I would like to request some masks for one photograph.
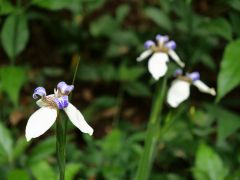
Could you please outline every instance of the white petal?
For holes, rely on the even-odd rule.
[[[136,60],[139,62],[145,59],[153,53],[154,52],[150,49],[146,50],[140,54],[140,55]]]
[[[89,126],[85,120],[83,116],[77,108],[70,103],[69,103],[68,107],[64,109],[64,110],[68,116],[71,122],[84,133],[89,133],[87,134],[91,135],[93,134],[93,130],[92,127]]]
[[[197,87],[199,90],[199,91],[210,94],[214,96],[216,95],[215,89],[214,88],[210,88],[200,80],[197,80],[193,82],[193,85]]]
[[[177,106],[188,98],[190,94],[190,83],[188,82],[177,79],[175,80],[174,80],[170,87],[168,91],[167,97],[167,101],[170,106],[176,108]]]
[[[181,67],[183,67],[181,68],[185,67],[185,64],[181,61],[179,57],[176,53],[175,51],[170,49],[168,52],[169,56]]]
[[[167,63],[169,60],[168,55],[164,53],[154,53],[150,59],[149,59],[148,63],[148,67],[149,71],[152,75],[155,80],[157,80],[161,77],[165,75],[167,71]]]
[[[46,107],[42,107],[31,115],[27,123],[25,134],[27,141],[32,140],[30,139],[38,137],[47,131],[54,123],[57,117],[57,110]]]

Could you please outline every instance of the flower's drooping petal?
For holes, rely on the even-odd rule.
[[[63,82],[59,82],[57,86],[57,87],[60,91],[62,94],[69,94],[74,88],[74,86],[72,85],[67,85],[65,82],[61,81]]]
[[[197,87],[199,90],[200,91],[204,93],[206,93],[210,94],[214,96],[216,95],[216,92],[214,88],[211,88],[209,87],[204,83],[200,80],[195,80],[193,83],[193,85]]]
[[[156,40],[160,43],[162,44],[167,42],[169,39],[169,37],[165,35],[160,35],[159,33],[156,37]]]
[[[152,48],[150,47],[155,46],[155,42],[151,40],[147,40],[144,44],[144,47],[147,49]]]
[[[77,108],[70,103],[69,104],[64,110],[68,116],[70,120],[78,129],[84,133],[89,133],[87,134],[91,135],[93,134],[93,130],[92,127],[89,126],[85,120],[83,116]]]
[[[181,67],[183,68],[185,65],[180,59],[179,57],[174,50],[170,49],[169,49],[168,53],[171,58]]]
[[[38,87],[34,90],[33,97],[35,99],[39,98],[37,97],[40,96],[41,97],[46,96],[46,92],[45,88],[41,87]]]
[[[191,72],[193,73],[188,73],[186,74],[188,78],[189,77],[193,82],[200,79],[200,73],[198,72]]]
[[[29,141],[33,138],[39,137],[41,135],[47,131],[54,123],[57,117],[57,110],[46,107],[42,107],[31,115],[27,123],[25,134],[27,141]]]
[[[63,109],[67,107],[69,105],[68,96],[62,96],[58,98],[53,99],[55,100],[54,101],[56,104],[58,108],[59,109]]]
[[[167,63],[169,60],[168,55],[164,53],[158,52],[160,53],[154,53],[150,59],[149,59],[148,63],[148,67],[149,71],[152,75],[155,80],[157,80],[161,77],[165,75],[167,71]]]
[[[167,49],[172,49],[172,50],[176,49],[176,42],[172,40],[173,41],[170,41],[166,43],[165,42],[165,47],[169,48]]]
[[[168,91],[167,96],[167,101],[170,106],[174,108],[178,107],[178,105],[184,101],[189,97],[190,93],[190,83],[188,82],[177,79],[175,80],[174,80],[171,86]]]
[[[140,56],[136,59],[138,62],[142,61],[152,54],[154,52],[150,49],[148,49],[146,50],[140,54]]]

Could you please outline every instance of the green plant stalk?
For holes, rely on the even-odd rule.
[[[161,118],[159,118],[159,117],[161,113],[164,101],[166,90],[166,77],[164,77],[164,78],[158,85],[155,99],[153,103],[149,121],[147,129],[146,137],[144,146],[144,150],[138,165],[138,168],[135,180],[147,180],[149,176],[152,167],[153,159],[156,147],[159,137],[160,126],[160,122]]]
[[[64,180],[65,178],[65,173],[66,155],[66,141],[67,131],[68,121],[64,118],[60,118],[59,112],[58,115],[56,126],[56,146],[57,156],[59,171],[59,178],[60,180]],[[80,56],[78,59],[78,60],[74,73],[72,83],[73,86],[74,84],[76,79],[76,75],[78,70],[80,60]],[[72,97],[72,93],[69,98],[70,101]]]
[[[66,134],[65,121],[67,121],[63,118],[60,118],[60,114],[58,112],[58,117],[56,121],[56,140],[57,158],[59,170],[59,180],[64,180],[65,178],[65,161],[66,153],[65,149],[66,143]]]

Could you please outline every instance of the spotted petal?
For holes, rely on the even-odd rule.
[[[169,55],[179,66],[183,68],[184,66],[185,68],[185,64],[181,61],[179,57],[174,50],[170,49],[169,49],[168,53]]]
[[[171,86],[168,91],[167,96],[167,101],[170,106],[175,108],[179,106],[178,105],[184,101],[189,97],[190,93],[190,83],[188,82],[177,79],[175,80],[174,80]]]
[[[64,110],[68,116],[70,120],[78,129],[84,133],[89,133],[87,134],[91,135],[93,134],[93,130],[92,127],[89,126],[85,120],[83,116],[77,108],[70,103],[69,102],[68,108],[67,106]]]
[[[148,67],[149,71],[152,75],[155,80],[157,80],[161,77],[165,75],[167,71],[167,63],[169,60],[168,55],[165,53],[161,53],[161,52],[159,53],[154,53],[151,57],[148,62]]]
[[[146,49],[148,50],[143,51],[140,55],[136,60],[139,62],[142,61],[152,54],[154,52],[150,49]]]
[[[33,138],[34,138],[38,137],[46,132],[54,123],[57,117],[57,110],[46,107],[42,107],[31,115],[27,123],[25,134],[27,141],[29,141]]]
[[[193,82],[193,85],[197,87],[199,90],[199,91],[210,94],[214,96],[216,95],[215,89],[214,88],[210,88],[204,83],[200,80],[197,80]]]

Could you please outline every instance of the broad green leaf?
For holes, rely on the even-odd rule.
[[[227,170],[218,154],[212,149],[208,146],[207,145],[202,143],[198,148],[196,156],[195,164],[193,172],[193,174],[195,178],[195,180],[224,180],[227,174]]]
[[[95,37],[103,36],[108,37],[112,35],[118,29],[118,25],[116,21],[112,18],[113,17],[109,15],[106,15],[102,16],[92,23],[91,22],[90,29],[91,34]]]
[[[56,10],[67,9],[71,9],[75,7],[73,6],[80,6],[80,2],[82,1],[76,0],[33,0],[33,3],[32,4],[40,7],[43,8],[50,10]]]
[[[217,99],[218,101],[222,98],[229,92],[234,89],[234,88],[240,84],[240,75],[239,71],[240,67],[240,48],[239,50],[240,44],[240,39],[237,40],[232,42],[227,45],[224,51],[224,53],[220,68],[220,72],[218,76],[218,94]]]
[[[125,88],[125,89],[130,95],[135,96],[140,96],[144,97],[146,96],[150,96],[151,94],[149,87],[144,84],[140,82],[131,82],[127,84]]]
[[[7,66],[0,68],[0,78],[2,85],[1,87],[4,92],[8,95],[10,99],[13,103],[16,106],[18,103],[20,91],[23,85],[27,78],[26,74],[26,70],[24,68],[12,66]]]
[[[235,132],[240,128],[240,117],[239,115],[225,109],[218,106],[207,105],[206,108],[208,110],[208,114],[212,115],[215,120],[216,117],[218,125],[217,129],[218,137],[218,142],[225,140],[227,137],[231,135]]]
[[[42,161],[42,159],[46,159],[46,158],[50,157],[50,155],[54,154],[54,153],[56,149],[56,138],[54,137],[50,137],[35,146],[33,148],[30,154],[28,159],[28,163],[31,165],[36,163]]]
[[[8,158],[9,161],[12,157],[13,146],[13,142],[12,138],[10,134],[10,132],[1,122],[0,125],[0,148],[3,150],[5,154]]]
[[[5,15],[11,13],[14,9],[14,8],[10,1],[8,0],[1,0],[0,3],[1,1],[0,6],[0,15]]]
[[[145,9],[145,12],[146,16],[156,23],[156,24],[165,29],[169,31],[171,31],[172,27],[171,21],[167,15],[163,12],[162,12],[160,8],[150,7],[149,7]]]
[[[227,3],[234,9],[238,11],[240,11],[240,1],[238,0],[227,0]]]
[[[13,154],[13,155],[15,159],[19,157],[23,154],[30,143],[27,142],[25,137],[20,137],[17,141],[14,147]]]
[[[32,164],[30,168],[31,168],[33,175],[34,176],[36,180],[55,180],[57,179],[56,175],[51,167],[47,162],[43,161],[40,161],[42,162]]]
[[[231,40],[232,38],[232,31],[231,27],[229,23],[226,19],[222,18],[216,18],[218,19],[214,19],[209,22],[205,27],[205,28],[208,32],[209,33],[220,36],[226,39],[227,40]]]
[[[12,169],[8,175],[7,180],[30,180],[30,178],[27,172],[28,171],[26,171],[19,169],[14,169],[13,171]]]
[[[120,6],[119,6],[116,11],[116,18],[119,24],[120,23],[121,23],[129,12],[130,10],[130,9],[129,5],[125,4],[124,4]]]
[[[145,73],[145,69],[141,67],[129,67],[124,64],[122,64],[119,68],[119,80],[128,82],[137,80],[139,78]]]
[[[4,22],[1,34],[1,39],[3,47],[5,51],[11,60],[15,60],[14,59],[17,55],[23,51],[28,41],[29,37],[29,33],[28,29],[27,20],[26,16],[22,14],[17,15],[13,14],[14,15],[8,16],[8,18]]]
[[[67,164],[66,167],[66,175],[65,179],[68,180],[73,180],[74,178],[78,173],[81,167],[81,164],[71,163],[69,164]]]

